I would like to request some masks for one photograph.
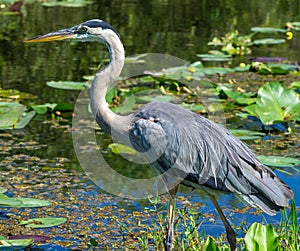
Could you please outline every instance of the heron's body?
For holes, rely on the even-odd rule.
[[[131,145],[137,150],[144,153],[151,166],[161,173],[166,174],[164,178],[166,185],[172,193],[172,202],[179,183],[196,188],[200,188],[207,192],[220,215],[226,229],[228,239],[232,250],[236,249],[236,241],[234,232],[217,203],[212,191],[230,192],[234,193],[250,204],[258,207],[268,214],[273,215],[279,210],[288,206],[288,202],[293,196],[292,190],[267,167],[262,164],[245,144],[231,134],[223,127],[199,115],[173,104],[162,102],[150,102],[133,114],[126,116],[121,116],[112,112],[104,99],[108,88],[112,86],[120,74],[124,64],[125,55],[123,46],[118,34],[110,25],[100,20],[94,19],[71,28],[49,33],[26,41],[39,42],[54,40],[74,39],[80,41],[104,41],[109,49],[111,57],[110,64],[104,69],[97,73],[93,81],[90,94],[92,110],[96,120],[105,132],[112,133],[122,141]],[[166,239],[166,250],[171,250],[173,246],[173,235],[174,209],[171,202],[170,207],[170,215],[169,228]]]
[[[261,164],[249,148],[241,141],[235,137],[223,127],[199,115],[173,104],[162,102],[151,102],[143,107],[134,114],[130,128],[132,141],[139,151],[147,151],[150,147],[157,150],[158,159],[150,164],[163,173],[173,168],[172,174],[177,174],[179,178],[182,178],[182,184],[196,188],[209,189],[209,191],[216,190],[224,192],[233,192],[252,205],[256,205],[268,214],[273,215],[280,209],[287,205],[290,194],[290,189],[267,167]]]

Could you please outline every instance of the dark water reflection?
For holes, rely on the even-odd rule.
[[[288,21],[300,21],[300,1],[243,1],[222,1],[218,0],[200,1],[153,1],[98,1],[81,8],[53,7],[45,7],[38,2],[25,3],[22,8],[22,14],[10,15],[0,14],[0,80],[0,87],[6,89],[15,89],[31,93],[37,96],[36,100],[27,102],[36,104],[65,102],[72,103],[76,101],[78,92],[56,90],[46,86],[46,82],[52,80],[67,80],[82,81],[83,75],[92,75],[98,67],[103,58],[108,58],[108,53],[103,45],[91,43],[84,44],[78,43],[69,43],[23,44],[23,39],[50,31],[72,26],[86,20],[94,18],[100,18],[111,23],[120,33],[125,46],[127,55],[131,55],[148,52],[170,54],[189,61],[197,60],[196,53],[205,53],[210,49],[206,43],[215,36],[224,34],[234,29],[238,29],[242,34],[248,34],[252,26],[270,26],[281,27]],[[46,150],[35,153],[43,158],[49,158],[62,157],[70,159],[68,168],[80,170],[74,151],[70,131],[71,119],[53,122],[50,118],[36,117],[24,131],[11,132],[24,140],[34,140],[41,144],[47,145]],[[295,37],[291,42],[278,46],[254,49],[253,56],[269,56],[286,57],[293,61],[300,60],[300,35],[295,33]],[[111,142],[110,137],[99,133],[101,145],[106,153],[107,161],[121,170],[127,170],[129,176],[138,177],[145,174],[145,169],[140,169],[107,151],[107,145]],[[293,184],[298,205],[300,204],[299,197],[299,173],[291,177],[285,176],[280,173],[281,177]],[[182,191],[191,195],[193,200],[199,201],[199,195],[186,191]],[[228,204],[228,198],[224,197],[221,204]],[[152,175],[151,171],[146,170],[147,175]],[[232,207],[238,202],[234,201]]]

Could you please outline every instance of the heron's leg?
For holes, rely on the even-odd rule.
[[[176,205],[176,195],[178,188],[178,186],[174,187],[176,188],[172,188],[169,192],[169,193],[171,197],[169,202],[168,213],[168,224],[167,235],[165,241],[165,251],[172,251],[174,248],[174,220]]]
[[[221,209],[214,195],[207,193],[214,205],[225,227],[228,241],[229,242],[231,251],[237,250],[236,249],[236,235],[234,230],[231,226]]]

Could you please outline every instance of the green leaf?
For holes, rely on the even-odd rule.
[[[300,89],[300,81],[294,81],[296,82],[292,82],[290,85],[290,88],[296,89]]]
[[[118,154],[129,154],[133,155],[136,154],[136,151],[132,148],[128,146],[122,144],[114,143],[110,143],[108,147],[110,148],[113,153]]]
[[[266,84],[258,90],[258,96],[256,100],[256,104],[246,107],[245,110],[249,113],[254,116],[258,116],[264,125],[270,125],[276,122],[284,122],[292,120],[299,118],[300,114],[300,101],[298,97],[295,92],[287,88],[282,86],[279,82],[274,82]]]
[[[195,111],[202,111],[204,110],[204,106],[199,104],[184,104],[186,103],[182,104],[182,108],[183,107],[188,110]]]
[[[284,39],[267,38],[266,38],[264,39],[258,39],[253,41],[253,44],[258,45],[267,45],[278,44],[285,43],[286,40]]]
[[[168,95],[158,95],[154,96],[148,95],[144,95],[146,96],[140,96],[139,98],[139,95],[136,99],[137,102],[142,103],[150,102],[154,101],[171,102],[173,99],[174,101],[174,96]]]
[[[20,118],[26,110],[26,108],[24,105],[16,103],[4,102],[0,102],[0,116],[1,114],[0,121],[0,128],[4,129],[8,129],[12,128],[16,125]]]
[[[34,116],[36,112],[28,112],[25,110],[27,110],[26,106],[22,105],[22,104],[10,102],[0,102],[0,129],[21,129],[25,127],[31,120]]]
[[[256,157],[264,164],[268,166],[279,167],[293,167],[296,165],[300,165],[300,160],[298,159],[288,157],[276,156],[267,156],[261,155]]]
[[[22,202],[22,205],[19,207],[41,207],[48,206],[52,205],[52,203],[46,200],[37,199],[33,198],[18,198],[16,199]]]
[[[265,133],[254,131],[243,129],[230,129],[229,131],[234,135],[240,139],[243,140],[247,140],[260,139],[263,135],[264,137]]]
[[[201,58],[201,60],[206,61],[228,61],[232,60],[232,56],[227,54],[221,53],[219,54],[196,54],[198,55],[196,56]]]
[[[15,250],[23,249],[27,247],[33,243],[34,241],[35,240],[31,238],[29,239],[22,239],[10,240],[2,236],[0,236],[0,250],[6,251]]]
[[[46,114],[48,110],[49,110],[53,111],[54,109],[57,105],[58,104],[52,103],[53,104],[47,103],[46,104],[38,105],[33,105],[29,107],[38,113],[36,114]]]
[[[27,220],[22,221],[21,220],[20,225],[25,225],[25,227],[30,228],[43,228],[56,226],[60,224],[64,223],[68,220],[67,219],[62,217],[58,218],[54,217],[48,217],[44,218],[35,218]]]
[[[17,90],[7,89],[0,89],[0,98],[4,98],[18,100],[34,99],[38,98],[36,96],[29,93],[21,92]]]
[[[66,103],[60,103],[56,105],[53,109],[53,111],[72,111],[74,110],[74,106],[72,104]]]
[[[97,241],[95,239],[91,238],[90,241],[91,246],[93,247],[97,247],[99,245]]]
[[[113,88],[110,88],[106,94],[106,102],[110,103],[108,104],[112,103],[114,97],[117,96],[118,93],[116,87],[111,87]]]
[[[244,105],[249,105],[255,102],[256,99],[250,97],[254,96],[254,93],[250,92],[245,92],[245,93],[233,91],[226,86],[221,84],[219,84],[216,89],[221,95],[224,94],[228,97],[234,100],[237,104]]]
[[[17,129],[23,129],[32,119],[36,114],[36,112],[35,111],[32,111],[24,113],[20,120],[15,126],[14,128]]]
[[[67,81],[50,81],[46,83],[47,85],[48,86],[54,88],[69,90],[81,90],[89,86],[90,85],[85,82],[81,82]]]
[[[15,198],[9,197],[1,193],[0,194],[0,206],[11,207],[39,207],[48,206],[52,204],[51,202],[44,200],[32,198]]]
[[[277,33],[277,32],[281,33],[285,33],[288,31],[285,29],[280,28],[266,27],[253,27],[252,26],[251,31],[255,32],[264,33]]]
[[[54,7],[58,6],[69,7],[83,7],[87,5],[92,3],[92,1],[90,0],[67,0],[55,1],[51,0],[53,1],[48,1],[43,3],[42,5],[48,7]]]
[[[134,95],[130,95],[130,96],[126,98],[124,102],[116,109],[116,112],[121,113],[127,113],[131,112],[136,102],[136,99]]]
[[[226,74],[230,72],[234,72],[234,70],[230,68],[220,67],[205,67],[207,68],[203,68],[202,72],[205,74],[209,75],[220,74]]]
[[[14,198],[11,198],[3,194],[0,194],[0,206],[13,207],[21,207],[23,203],[19,200]]]
[[[215,245],[214,240],[211,236],[208,236],[206,240],[205,247],[206,245],[205,251],[219,251],[219,248]]]
[[[273,251],[277,250],[278,246],[278,236],[272,225],[266,225],[266,226],[256,222],[251,225],[251,226],[245,236],[245,240],[246,248],[249,251]]]

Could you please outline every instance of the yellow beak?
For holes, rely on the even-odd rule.
[[[68,29],[65,29],[53,32],[52,32],[42,35],[40,35],[36,37],[24,40],[24,42],[45,42],[54,41],[71,39],[76,37],[76,34],[75,34]]]

